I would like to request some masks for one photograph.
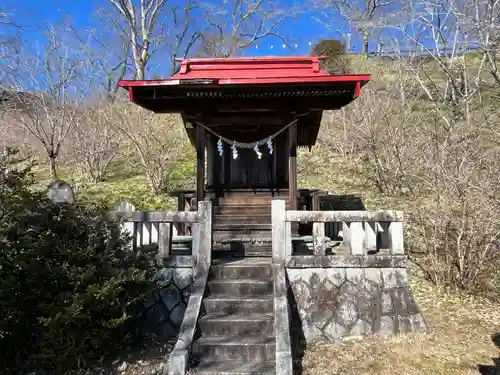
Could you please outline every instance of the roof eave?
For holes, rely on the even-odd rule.
[[[322,76],[298,77],[282,77],[278,78],[274,77],[250,78],[234,78],[212,79],[201,79],[185,80],[173,79],[151,80],[123,80],[119,81],[119,86],[123,88],[151,86],[204,85],[263,85],[276,86],[280,84],[285,84],[316,83],[320,84],[350,82],[360,82],[361,86],[367,83],[371,79],[371,75],[367,74],[358,74],[356,75],[344,75]]]

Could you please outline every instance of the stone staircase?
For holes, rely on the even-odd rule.
[[[208,286],[209,295],[202,301],[206,313],[198,319],[201,336],[193,342],[192,360],[195,364],[192,370],[195,374],[212,375],[262,375],[275,374],[275,341],[274,328],[272,271],[270,258],[247,258],[239,260],[215,260],[211,268]]]
[[[216,243],[224,241],[228,239],[242,239],[242,242],[249,242],[271,238],[271,203],[273,199],[277,199],[288,200],[288,191],[284,191],[271,193],[272,192],[250,192],[228,193],[223,197],[212,198],[214,214],[213,229],[213,238]],[[246,256],[258,256],[258,254],[252,254],[246,248],[242,250]],[[264,249],[256,249],[257,253]],[[290,207],[288,201],[286,207]],[[214,248],[214,253],[218,250]]]

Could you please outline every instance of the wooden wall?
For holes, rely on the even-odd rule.
[[[238,159],[233,159],[232,151],[230,145],[223,143],[224,149],[223,156],[219,155],[217,148],[217,141],[214,136],[210,134],[207,143],[207,188],[216,190],[221,189],[255,189],[288,188],[288,150],[287,146],[288,142],[287,132],[285,132],[273,140],[273,155],[269,154],[268,146],[263,145],[259,148],[262,153],[262,157],[260,160],[253,149],[238,149]]]

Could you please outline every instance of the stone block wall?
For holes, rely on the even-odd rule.
[[[290,301],[292,310],[296,311],[298,323],[301,327],[306,341],[326,340],[333,341],[350,336],[362,336],[374,334],[397,334],[425,330],[425,321],[414,300],[408,280],[406,268],[288,268],[287,273],[291,295]]]
[[[132,314],[136,317],[134,325],[135,329],[144,332],[157,334],[159,337],[166,340],[175,338],[179,332],[180,328],[191,292],[193,277],[193,267],[166,267],[159,272],[158,276],[166,285],[160,290],[155,291],[146,299],[134,305]]]

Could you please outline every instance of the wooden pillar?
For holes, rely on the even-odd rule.
[[[281,137],[277,136],[275,140],[273,147],[274,147],[274,151],[272,155],[271,154],[272,162],[272,182],[273,188],[277,191],[279,190],[278,165],[278,155],[280,151],[278,149],[278,145],[280,142]]]
[[[205,195],[205,133],[205,129],[197,124],[196,129],[196,152],[197,158],[196,181],[196,194],[197,202],[203,202]]]
[[[288,131],[289,137],[289,183],[290,205],[292,211],[297,209],[297,152],[297,124],[296,122],[290,126]]]
[[[207,186],[211,188],[214,188],[214,182],[215,184],[214,177],[214,138],[212,134],[208,134],[207,140],[206,155],[207,160],[206,161],[206,176],[207,174],[206,182]]]
[[[224,142],[223,145],[223,169],[224,167],[223,174],[224,174],[223,181],[223,186],[224,190],[229,188],[231,185],[231,150],[229,145]]]

